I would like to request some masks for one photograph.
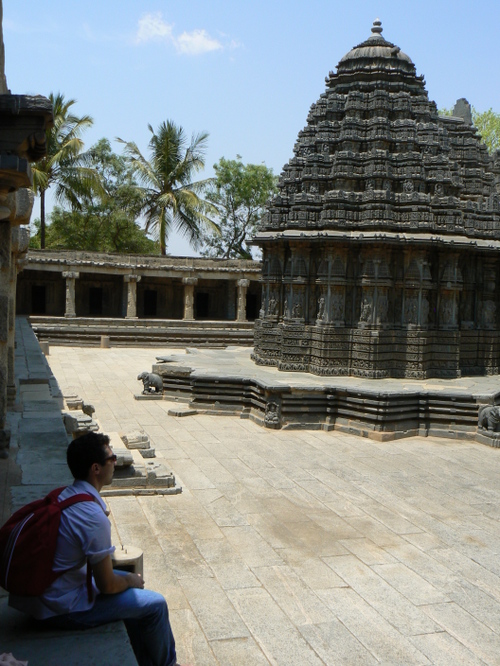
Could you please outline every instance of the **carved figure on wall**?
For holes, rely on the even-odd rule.
[[[435,192],[436,196],[443,196],[444,192],[444,189],[442,184],[440,183],[436,183],[435,188]]]
[[[332,295],[332,312],[334,321],[342,321],[344,318],[344,298],[343,293],[338,291],[334,291]]]
[[[318,301],[318,307],[317,320],[319,320],[324,321],[325,317],[325,300],[323,296],[321,296]]]
[[[269,315],[274,315],[276,314],[277,302],[274,296],[275,295],[272,295],[269,301],[268,312]]]
[[[363,297],[363,301],[361,306],[360,321],[366,323],[371,323],[372,319],[373,306],[372,301],[372,296],[364,293]]]
[[[266,403],[264,422],[266,427],[276,428],[280,426],[280,411],[279,404],[275,402],[271,401]]]
[[[413,181],[408,179],[409,180],[405,180],[403,186],[403,191],[408,194],[413,192],[414,190],[414,186]]]
[[[143,394],[158,393],[163,393],[163,384],[162,377],[157,374],[144,371],[138,375],[137,380],[142,381],[143,383]]]
[[[455,325],[456,321],[455,309],[454,305],[454,301],[453,297],[446,297],[442,303],[441,313],[443,325]]]
[[[298,298],[297,298],[294,303],[292,313],[293,318],[302,318],[303,316],[303,307],[300,299]]]
[[[495,405],[485,405],[480,408],[478,414],[478,428],[486,429],[491,432],[498,432],[500,429],[500,407]]]
[[[404,313],[405,323],[417,325],[418,321],[418,303],[416,297],[408,297],[405,301],[405,308]]]

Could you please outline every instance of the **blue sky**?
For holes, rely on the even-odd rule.
[[[149,138],[148,123],[155,127],[168,118],[183,126],[189,135],[203,130],[210,133],[204,177],[212,175],[212,166],[221,157],[242,156],[244,162],[264,163],[278,173],[291,156],[298,132],[304,127],[309,107],[325,89],[324,78],[350,48],[367,38],[374,18],[381,18],[385,38],[397,44],[414,61],[418,73],[425,75],[429,96],[440,107],[451,107],[458,97],[465,97],[479,110],[493,109],[500,112],[499,48],[500,2],[496,0],[462,0],[366,1],[308,0],[177,0],[3,0],[7,83],[13,93],[45,94],[60,91],[68,98],[76,98],[75,112],[94,116],[94,127],[83,136],[87,147],[102,137],[134,140],[145,153]],[[182,238],[171,237],[168,249],[172,254],[194,254]]]

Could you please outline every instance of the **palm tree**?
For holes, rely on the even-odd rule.
[[[33,190],[40,195],[40,234],[41,248],[45,248],[45,193],[51,185],[56,184],[55,196],[58,201],[66,201],[74,208],[80,208],[80,197],[94,189],[101,190],[102,186],[97,172],[92,168],[88,154],[82,152],[84,143],[80,137],[84,130],[92,126],[94,120],[88,115],[79,117],[71,113],[70,109],[77,101],[72,99],[66,101],[63,94],[59,93],[55,95],[51,93],[49,98],[53,105],[54,115],[54,126],[46,132],[47,146],[47,156],[32,166],[33,178]]]
[[[171,121],[161,123],[156,134],[151,125],[147,125],[152,135],[149,143],[150,159],[144,157],[135,143],[116,139],[125,145],[125,152],[140,183],[139,187],[142,199],[141,213],[145,216],[147,232],[153,232],[159,242],[161,255],[165,255],[168,237],[173,228],[185,236],[194,248],[199,246],[202,228],[207,227],[217,230],[217,226],[206,214],[217,212],[213,206],[202,198],[202,194],[211,179],[193,182],[193,175],[203,169],[205,165],[204,157],[208,134],[202,133],[193,136],[189,145],[184,130]]]

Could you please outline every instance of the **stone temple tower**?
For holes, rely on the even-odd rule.
[[[459,99],[451,117],[439,117],[435,103],[429,100],[423,76],[417,76],[413,62],[400,48],[384,38],[380,21],[375,20],[370,38],[349,51],[326,79],[326,90],[310,110],[306,126],[299,134],[292,157],[281,173],[278,195],[271,202],[255,242],[263,249],[262,308],[255,329],[254,359],[257,364],[277,366],[281,370],[305,371],[320,375],[351,375],[372,378],[395,377],[405,378],[448,377],[499,373],[500,363],[500,155],[490,156],[472,123],[468,101]]]

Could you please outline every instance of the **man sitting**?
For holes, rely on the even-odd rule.
[[[138,663],[142,666],[173,666],[177,665],[174,639],[170,625],[167,605],[163,595],[144,589],[144,581],[140,575],[113,570],[111,554],[115,549],[111,544],[111,527],[106,511],[106,506],[99,493],[103,486],[112,483],[116,459],[109,445],[109,437],[99,433],[89,433],[71,441],[67,451],[67,463],[76,481],[61,492],[60,500],[82,493],[91,495],[94,501],[79,502],[62,511],[53,571],[64,571],[40,598],[10,595],[9,602],[11,606],[32,616],[49,628],[85,629],[118,620],[124,621]],[[87,579],[87,560],[91,565],[92,581]]]

